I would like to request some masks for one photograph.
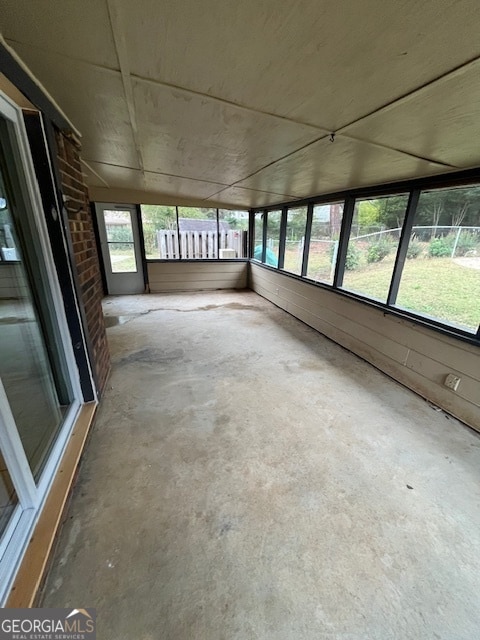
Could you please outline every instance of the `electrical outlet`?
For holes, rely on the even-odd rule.
[[[453,390],[453,391],[457,391],[458,388],[461,381],[461,378],[458,377],[453,374],[449,374],[445,377],[444,384],[445,386]]]

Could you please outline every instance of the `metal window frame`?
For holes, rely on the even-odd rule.
[[[267,232],[267,225],[268,215],[267,211],[264,210],[262,213],[262,224],[263,222],[262,231],[262,254],[261,261],[264,265],[266,261],[266,254]]]
[[[303,277],[303,268],[305,256],[306,238],[306,233],[308,221],[309,203],[306,203],[299,205],[295,203],[289,203],[285,208],[285,217],[284,234],[283,243],[282,270],[286,273],[290,273],[299,277]],[[293,272],[286,270],[284,266],[284,258],[286,243],[286,239],[288,223],[288,212],[291,210],[305,208],[307,209],[306,214],[306,219],[304,231],[304,245],[302,253],[302,261],[301,265],[300,274],[296,274]]]
[[[262,266],[269,269],[282,271],[283,275],[307,282],[311,285],[332,291],[337,294],[383,310],[385,314],[389,314],[407,319],[421,326],[426,326],[446,335],[480,347],[480,323],[476,333],[464,330],[439,319],[428,317],[417,312],[395,307],[419,197],[422,191],[431,190],[441,190],[480,184],[480,167],[463,171],[435,176],[403,181],[324,194],[297,200],[251,209],[251,221],[257,212],[282,209],[282,220],[280,233],[279,259],[277,268],[266,265]],[[372,198],[393,196],[401,193],[408,194],[408,201],[390,283],[387,299],[385,303],[354,292],[346,291],[342,287],[345,270],[345,265],[356,200]],[[339,203],[343,201],[344,205],[333,284],[312,281],[307,278],[309,247],[311,236],[311,227],[313,217],[310,213],[315,205],[328,204],[334,202]],[[307,219],[301,276],[284,270],[284,258],[288,209],[296,208],[307,205]]]
[[[339,241],[335,270],[333,281],[333,288],[340,288],[343,284],[344,273],[347,254],[356,200],[355,196],[347,196],[345,199]]]
[[[301,273],[301,277],[306,277],[307,273],[310,247],[311,233],[313,214],[313,209],[314,205],[311,201],[307,206],[307,214],[305,231],[304,238],[304,245],[302,261]]]
[[[395,306],[398,293],[409,244],[415,216],[420,194],[420,189],[415,189],[410,191],[405,215],[399,242],[393,271],[386,303],[389,306]]]
[[[287,216],[288,207],[284,205],[281,209],[280,234],[279,239],[279,256],[277,265],[277,269],[283,270],[284,266],[285,250],[286,238]]]
[[[265,245],[265,247],[268,241],[268,225],[269,217],[271,213],[280,213],[279,237],[279,255],[277,259],[277,266],[273,267],[273,265],[268,265],[274,268],[278,268],[278,265],[280,253],[280,238],[282,219],[282,214],[283,212],[281,208],[276,208],[265,212],[266,218],[266,224]],[[265,259],[261,261],[265,264],[266,262],[266,247],[265,249]]]

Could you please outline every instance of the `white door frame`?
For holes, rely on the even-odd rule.
[[[144,293],[145,289],[145,283],[140,245],[140,237],[136,206],[132,204],[100,203],[96,201],[95,206],[101,249],[101,253],[107,286],[107,291],[109,295],[133,294]],[[132,227],[134,254],[136,262],[136,272],[113,272],[109,247],[112,243],[108,241],[104,215],[104,211],[116,211],[129,213]]]
[[[79,376],[65,312],[61,290],[56,271],[37,183],[21,109],[0,91],[0,116],[10,123],[16,166],[22,185],[23,196],[28,206],[30,216],[37,233],[38,251],[42,259],[43,276],[48,286],[49,303],[56,321],[56,333],[64,354],[73,397],[46,463],[36,484],[30,469],[3,386],[0,379],[0,447],[19,502],[0,540],[0,607],[4,605],[30,537],[46,499],[83,401]]]

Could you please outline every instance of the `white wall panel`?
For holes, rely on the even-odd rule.
[[[246,287],[248,266],[247,262],[175,262],[155,262],[148,263],[148,273],[150,292],[155,293],[170,291],[229,289],[233,288],[241,289]]]

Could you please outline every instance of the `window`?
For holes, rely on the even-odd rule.
[[[259,212],[255,214],[254,221],[254,244],[253,257],[255,260],[262,261],[263,249],[263,230],[264,212]]]
[[[357,200],[355,204],[346,258],[342,288],[382,302],[386,302],[392,277],[399,240],[408,202],[408,194],[402,194],[383,197]]]
[[[146,257],[147,260],[156,259],[176,259],[180,258],[177,233],[177,219],[176,208],[172,206],[148,205],[141,205],[141,214]]]
[[[182,259],[213,259],[218,258],[217,217],[217,210],[212,208],[178,207],[178,225],[180,248],[180,255]]]
[[[441,321],[470,332],[476,332],[480,322],[480,186],[465,187],[421,192],[417,206],[396,302],[396,306]]]
[[[287,212],[286,238],[285,243],[284,266],[284,270],[300,276],[302,269],[303,254],[304,246],[307,212],[307,207],[300,207],[298,208],[290,208]]]
[[[328,203],[330,204],[314,205],[313,209],[311,230],[306,277],[315,281],[329,284],[333,284],[333,279],[335,268],[339,238],[343,213],[343,203]]]
[[[265,259],[265,263],[278,268],[280,232],[281,216],[281,210],[276,211],[269,211],[267,214],[267,241]]]
[[[247,256],[247,244],[249,211],[219,209],[152,205],[141,205],[142,223],[146,256],[146,260],[195,259],[228,259],[243,258]]]
[[[249,215],[248,211],[240,210],[228,210],[220,209],[218,212],[220,237],[219,238],[219,255],[220,259],[226,259],[245,258],[247,255],[247,239],[248,233]]]

